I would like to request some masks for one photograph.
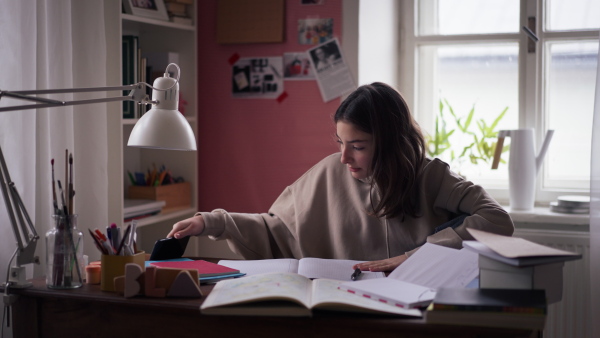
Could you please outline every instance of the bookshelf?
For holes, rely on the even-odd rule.
[[[111,113],[108,120],[109,131],[109,164],[112,169],[109,173],[110,184],[108,188],[111,200],[109,204],[110,220],[123,222],[123,200],[128,197],[128,189],[131,184],[127,172],[145,172],[154,166],[159,167],[163,165],[170,170],[174,177],[180,177],[191,184],[190,205],[167,213],[163,213],[138,220],[138,243],[142,245],[142,250],[150,251],[155,239],[164,237],[173,224],[177,221],[191,216],[196,212],[197,200],[197,152],[187,152],[127,147],[127,140],[138,118],[123,118],[122,104],[111,106],[111,109],[122,110],[116,120]],[[121,1],[107,9],[106,29],[110,37],[107,42],[107,47],[110,51],[109,71],[108,77],[112,80],[122,82],[122,35],[133,35],[137,37],[142,56],[149,54],[173,53],[177,55],[177,63],[181,69],[180,82],[180,95],[186,102],[184,115],[197,135],[196,117],[197,111],[197,47],[196,26],[185,25],[122,13]],[[159,66],[152,70],[164,72],[164,67]],[[147,232],[151,232],[147,241],[143,242]],[[195,4],[192,11],[195,23]],[[183,104],[180,100],[180,112]],[[115,130],[121,130],[120,134]]]

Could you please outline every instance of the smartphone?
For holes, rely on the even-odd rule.
[[[165,260],[170,259],[181,258],[185,251],[187,244],[189,240],[189,235],[181,239],[171,238],[159,239],[161,240],[156,241],[149,260]]]

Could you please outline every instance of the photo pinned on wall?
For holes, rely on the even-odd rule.
[[[232,66],[232,94],[234,98],[253,98],[276,99],[284,92],[283,77],[283,57],[264,57],[262,58],[241,58]]]
[[[333,19],[331,18],[318,19],[302,19],[298,20],[298,40],[299,44],[310,45],[316,45],[327,41],[333,39]]]
[[[161,20],[165,21],[169,21],[169,19],[164,0],[123,0],[123,8],[127,14]]]
[[[303,52],[299,52],[295,53],[284,53],[283,59],[284,65],[284,80],[315,80],[314,72],[311,66],[309,58],[307,53]]]
[[[317,46],[308,50],[309,58],[312,67],[315,72],[318,85],[324,102],[327,102],[335,98],[339,97],[356,89],[356,84],[352,75],[343,57],[337,38]]]

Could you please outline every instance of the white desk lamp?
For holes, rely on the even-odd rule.
[[[0,107],[0,112],[88,104],[121,101],[134,101],[140,104],[154,104],[153,108],[142,116],[133,128],[127,146],[148,148],[192,151],[196,151],[196,143],[193,131],[188,122],[178,110],[179,84],[180,68],[174,63],[167,65],[164,76],[155,80],[153,87],[145,83],[140,83],[122,86],[48,90],[16,91],[0,91],[0,100],[4,97],[39,102],[38,104],[4,107]],[[13,182],[12,183],[0,146],[0,186],[14,234],[17,241],[17,248],[10,261],[17,257],[15,266],[11,267],[8,275],[10,287],[21,288],[32,286],[25,279],[24,264],[39,263],[39,258],[34,256],[36,244],[39,237]],[[127,96],[71,101],[61,101],[31,96],[45,94],[117,91],[115,90],[132,90]],[[173,65],[179,70],[177,79],[171,78],[168,73],[168,68]],[[148,100],[145,90],[146,85],[153,89],[152,101]]]

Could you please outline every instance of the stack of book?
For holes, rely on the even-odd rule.
[[[554,212],[560,213],[575,214],[589,214],[590,210],[590,197],[588,196],[566,195],[568,196],[559,196],[556,201],[550,203],[550,210]]]
[[[167,11],[169,16],[169,20],[174,23],[186,25],[193,25],[192,12],[194,9],[194,0],[165,0]]]
[[[521,238],[503,236],[468,228],[469,233],[478,241],[463,241],[464,248],[475,252],[479,254],[479,288],[509,289],[540,289],[545,290],[548,304],[562,300],[562,279],[564,262],[581,258],[582,254],[556,249],[531,242]]]
[[[499,327],[540,330],[544,328],[546,318],[547,308],[544,290],[485,289],[467,288],[457,289],[441,288],[437,292],[425,315],[427,323],[458,325],[490,327]]]

